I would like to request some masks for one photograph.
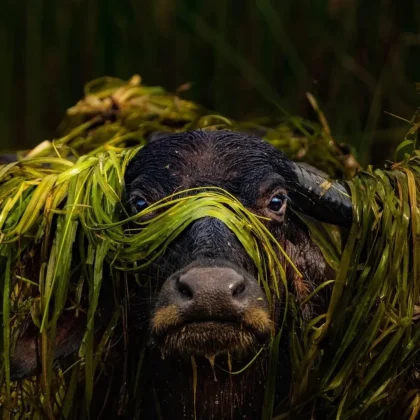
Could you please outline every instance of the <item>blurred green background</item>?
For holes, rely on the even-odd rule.
[[[147,85],[160,85],[173,92],[185,82],[192,82],[192,88],[183,95],[225,115],[238,119],[280,113],[279,106],[292,113],[314,119],[314,114],[304,94],[308,91],[315,95],[327,117],[336,141],[352,144],[361,163],[379,162],[390,156],[394,146],[402,140],[407,129],[407,123],[387,114],[391,113],[410,120],[419,103],[414,82],[420,81],[420,0],[159,0],[29,0],[17,2],[3,0],[0,18],[0,150],[31,147],[45,138],[52,138],[66,110],[82,96],[84,82],[106,74],[128,79],[134,73],[140,74]]]

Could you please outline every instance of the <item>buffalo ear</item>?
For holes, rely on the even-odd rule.
[[[151,131],[153,132],[149,133],[147,137],[148,143],[151,143],[162,138],[167,137],[173,133],[161,131]]]
[[[1,155],[0,156],[0,164],[7,164],[11,163],[19,161],[18,160],[18,156],[14,154],[3,154]]]
[[[16,342],[14,347],[11,351],[10,365],[11,369],[11,380],[20,380],[39,373],[41,366],[41,359],[40,336],[38,328],[32,323],[23,330]],[[82,318],[75,318],[73,313],[62,316],[58,321],[56,333],[54,360],[66,357],[78,350],[81,344],[85,330],[86,324],[86,320]]]

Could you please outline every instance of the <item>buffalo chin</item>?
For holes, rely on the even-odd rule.
[[[254,331],[248,327],[232,322],[205,321],[201,322],[192,322],[170,329],[165,333],[154,337],[154,342],[165,357],[176,355],[184,357],[199,356],[209,357],[227,353],[239,356],[244,356],[256,351],[269,340],[270,336],[269,331],[263,333]]]

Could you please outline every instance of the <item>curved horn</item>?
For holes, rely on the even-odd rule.
[[[327,175],[315,168],[306,165],[298,164],[293,162],[292,166],[292,170],[295,176],[295,180],[289,193],[292,202],[296,207],[296,209],[322,222],[333,224],[345,227],[350,227],[352,222],[352,203],[349,191],[346,187],[344,182],[334,181],[328,181]]]

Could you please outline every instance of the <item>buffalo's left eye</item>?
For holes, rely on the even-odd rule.
[[[276,213],[280,211],[281,210],[284,203],[287,198],[288,197],[284,194],[276,194],[276,195],[272,197],[267,207],[268,207],[269,210]]]

